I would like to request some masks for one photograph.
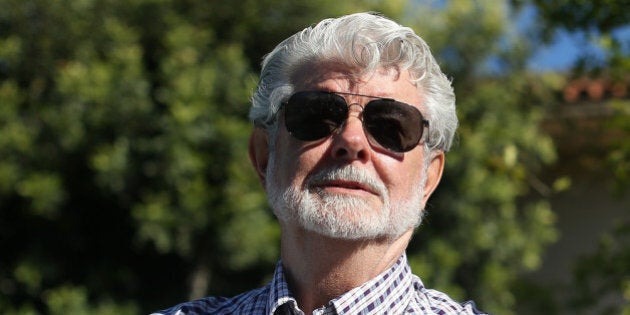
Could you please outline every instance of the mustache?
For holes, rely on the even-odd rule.
[[[344,165],[346,166],[324,168],[307,177],[306,182],[306,187],[309,188],[328,181],[341,180],[356,182],[364,186],[377,193],[382,198],[386,198],[388,195],[388,189],[381,180],[375,178],[364,169],[351,165]]]

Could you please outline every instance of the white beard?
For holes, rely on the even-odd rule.
[[[362,169],[349,165],[338,168],[321,170],[307,178],[303,189],[294,186],[282,187],[276,175],[275,154],[271,153],[269,159],[266,185],[268,200],[274,212],[278,219],[288,223],[297,224],[305,229],[328,237],[348,240],[369,239],[384,237],[395,239],[410,229],[417,227],[421,222],[424,211],[422,207],[423,187],[426,180],[426,166],[420,181],[415,185],[410,185],[407,199],[398,201],[390,201],[388,188],[379,180],[373,178]],[[342,194],[333,194],[315,186],[315,183],[332,179],[357,181],[377,192],[383,205],[378,209],[374,209],[366,199],[358,196]]]

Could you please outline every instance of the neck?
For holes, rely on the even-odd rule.
[[[364,240],[346,240],[334,239],[310,232],[294,226],[283,226],[282,243],[282,258],[288,284],[296,299],[299,306],[306,314],[310,314],[315,309],[325,305],[334,298],[352,289],[361,285],[391,267],[403,253],[412,235],[411,229],[395,240],[387,238]]]

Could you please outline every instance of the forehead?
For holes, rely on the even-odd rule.
[[[314,90],[321,90],[359,94],[380,97],[392,98],[415,106],[422,110],[423,99],[422,94],[418,87],[414,82],[409,71],[392,67],[388,68],[379,68],[374,71],[368,72],[364,72],[352,71],[346,68],[332,64],[328,64],[318,68],[303,68],[299,71],[294,72],[293,76],[293,80],[295,91]]]
[[[308,62],[291,69],[289,75],[290,81],[294,86],[296,91],[308,89],[312,89],[323,82],[330,80],[345,80],[349,82],[354,82],[360,75],[358,70],[354,70],[344,64],[337,62]]]

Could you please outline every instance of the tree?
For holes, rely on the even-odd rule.
[[[577,261],[575,268],[574,290],[569,303],[571,312],[578,314],[630,314],[630,280],[627,265],[630,260],[630,224],[624,221],[615,227],[612,231],[604,233],[601,238],[597,249],[592,253],[583,257]]]
[[[630,24],[630,14],[627,9],[628,3],[622,0],[604,0],[594,1],[572,0],[549,1],[537,0],[511,0],[517,6],[531,5],[537,10],[536,23],[539,27],[536,36],[546,42],[552,41],[558,30],[563,30],[575,33],[583,33],[586,37],[585,46],[593,45],[598,46],[605,52],[602,56],[594,56],[588,49],[584,49],[581,56],[572,69],[576,75],[601,75],[602,71],[606,75],[610,75],[612,80],[627,80],[627,74],[630,69],[630,42],[619,35],[616,31]]]
[[[495,313],[510,314],[517,297],[507,292],[518,283],[518,273],[537,267],[542,248],[554,238],[553,216],[543,194],[530,203],[518,202],[532,190],[538,168],[554,159],[552,143],[535,127],[542,116],[537,100],[547,94],[544,86],[522,71],[527,51],[511,35],[508,6],[452,1],[440,8],[414,5],[411,1],[260,1],[136,0],[132,1],[6,0],[0,2],[0,242],[4,252],[0,265],[0,313],[144,313],[184,300],[208,294],[230,295],[260,285],[269,274],[278,255],[279,230],[266,204],[264,195],[247,160],[247,138],[251,127],[246,118],[248,99],[255,84],[260,57],[284,37],[322,18],[355,11],[374,10],[410,22],[428,41],[455,82],[462,122],[458,147],[448,154],[446,177],[431,204],[427,219],[408,252],[414,269],[429,286],[436,286],[459,298],[475,298],[483,308]],[[502,65],[496,74],[485,67],[491,59]]]
[[[603,55],[594,58],[586,50],[583,55],[570,70],[572,78],[587,77],[606,80],[611,87],[627,87],[630,81],[630,39],[619,36],[617,30],[630,25],[630,13],[627,1],[587,1],[573,0],[551,1],[534,0],[530,1],[513,1],[521,5],[528,3],[534,6],[538,11],[538,22],[541,38],[552,39],[554,34],[559,30],[584,33],[588,42],[604,51]],[[630,220],[626,217],[620,220],[614,230],[603,233],[598,249],[575,262],[574,279],[570,285],[573,292],[567,301],[559,302],[568,305],[570,313],[607,314],[630,314],[629,278],[626,265],[630,256],[630,244],[627,239],[630,229]],[[616,114],[602,127],[621,135],[611,143],[608,152],[604,153],[606,166],[611,170],[615,183],[611,196],[627,193],[630,183],[630,146],[625,135],[630,134],[630,103],[623,95],[611,102]]]
[[[588,54],[579,59],[572,69],[573,76],[599,76],[609,79],[611,86],[621,82],[624,87],[630,80],[630,38],[621,37],[616,31],[624,27],[630,26],[630,13],[627,9],[628,3],[619,0],[597,1],[562,0],[548,3],[538,0],[532,2],[540,12],[539,19],[542,34],[549,36],[559,29],[578,32],[584,32],[593,44],[599,47],[605,52],[601,60],[589,58]],[[616,170],[616,176],[619,184],[618,191],[627,188],[629,183],[628,175],[630,168],[627,162],[630,158],[630,148],[627,141],[620,141],[610,155],[609,159]],[[609,127],[624,130],[627,134],[629,124],[628,103],[620,102],[617,106],[618,115]]]

